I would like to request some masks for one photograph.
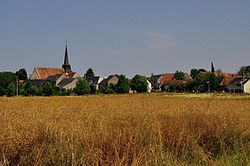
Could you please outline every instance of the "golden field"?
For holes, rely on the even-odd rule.
[[[214,94],[202,94],[198,95],[192,94],[128,94],[124,95],[97,95],[78,97],[0,97],[0,165],[144,165],[215,165],[219,166],[226,165],[250,165],[250,96],[245,96]]]

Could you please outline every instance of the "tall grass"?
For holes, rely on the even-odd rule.
[[[0,165],[219,165],[249,165],[250,161],[250,109],[249,98],[231,98],[227,96],[226,98],[213,96],[213,99],[208,97],[204,98],[166,95],[142,94],[144,95],[111,95],[80,97],[41,97],[19,98],[0,98]]]

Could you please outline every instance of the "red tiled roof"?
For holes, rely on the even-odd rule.
[[[218,72],[214,72],[215,76],[219,76],[224,78],[223,79],[221,83],[219,84],[224,85],[229,85],[229,83],[233,81],[236,76],[236,74],[234,73],[228,73]]]
[[[64,69],[60,68],[52,68],[40,67],[36,67],[35,69],[39,78],[41,79],[45,79],[49,77],[51,75],[59,74],[63,74],[64,73]]]
[[[174,75],[174,73],[167,73],[165,74],[164,74],[160,80],[160,83],[164,83],[165,82],[173,79]]]

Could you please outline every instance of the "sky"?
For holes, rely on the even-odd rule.
[[[220,69],[225,72],[236,72],[242,65],[250,65],[250,0],[104,0],[0,0],[0,71],[16,71],[21,68],[25,68],[30,74],[35,66],[48,67],[61,67],[63,63],[65,44],[67,39],[69,58],[72,69],[80,74],[84,74],[90,66],[96,75],[105,76],[112,74],[124,74],[129,77],[138,74],[146,75],[167,73],[179,70],[189,73],[192,68],[203,68],[209,70],[212,60],[216,69]]]

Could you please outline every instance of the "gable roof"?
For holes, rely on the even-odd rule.
[[[73,82],[76,78],[63,78],[58,85],[58,87],[62,88],[68,85]]]
[[[34,69],[36,72],[38,76],[38,79],[46,79],[51,75],[62,74],[64,73],[64,69],[62,68],[55,68],[39,67],[35,67]]]
[[[54,74],[56,75],[51,75],[46,79],[52,82],[56,82],[58,78],[59,78],[65,74]]]
[[[239,76],[241,77],[236,77],[228,84],[231,85],[244,85],[249,79],[250,81],[250,77],[243,77]]]
[[[165,74],[164,74],[160,80],[160,83],[164,83],[165,82],[173,79],[174,75],[174,73],[167,73]]]
[[[100,76],[88,76],[84,78],[90,83],[94,84],[98,84],[98,82],[100,78]]]
[[[32,84],[37,86],[42,87],[44,83],[46,80],[42,79],[37,79],[31,80],[29,79],[24,81],[26,82],[24,83],[28,84]]]

